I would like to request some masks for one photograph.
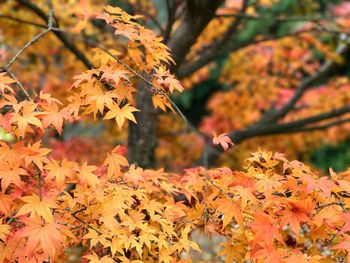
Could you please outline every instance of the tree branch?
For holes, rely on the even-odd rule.
[[[338,117],[350,112],[350,104],[343,107],[335,110],[334,110],[309,117],[299,120],[286,123],[282,123],[278,124],[274,123],[266,124],[255,124],[243,130],[237,130],[232,132],[228,135],[234,143],[239,143],[247,139],[259,136],[266,135],[283,134],[303,132],[307,132],[319,130],[323,130],[333,126],[342,124],[350,122],[349,118],[329,122],[325,124],[312,126],[308,127],[308,125]],[[211,166],[223,151],[221,147],[208,144],[204,150],[202,156],[201,160],[202,160],[205,152],[207,152],[208,159]],[[197,164],[201,164],[198,161]]]
[[[297,36],[307,33],[318,32],[323,32],[333,34],[340,34],[340,32],[323,28],[317,27],[319,28],[313,28],[309,30],[298,31],[296,32],[291,32],[281,35],[277,35],[269,36],[264,38],[253,40],[251,39],[242,43],[238,44],[235,43],[230,45],[230,44],[219,47],[209,49],[196,60],[187,62],[182,65],[177,71],[176,75],[180,79],[184,78],[192,74],[217,58],[239,50],[246,47],[260,43],[275,40],[281,39],[286,37],[290,37]]]
[[[0,14],[0,19],[6,19],[14,21],[20,23],[22,23],[34,26],[43,28],[47,28],[47,26],[42,24],[37,23],[29,21],[19,18],[17,18],[15,17],[2,14]]]
[[[174,0],[167,0],[167,6],[168,18],[168,22],[165,30],[163,36],[165,44],[166,43],[167,43],[169,39],[173,28],[173,23],[174,25],[175,19],[176,9]]]
[[[235,34],[239,26],[242,19],[238,16],[231,24],[221,38],[213,42],[211,46],[205,50],[204,50],[202,55],[200,55],[199,59],[192,64],[186,66],[186,64],[184,69],[180,68],[178,72],[177,73],[177,77],[182,78],[191,74],[200,68],[204,65],[215,59],[221,51],[220,51],[223,45],[224,46],[229,39]],[[246,11],[248,7],[249,0],[244,0],[242,3],[241,10],[240,8],[239,14],[245,14]]]
[[[306,22],[318,22],[324,20],[334,21],[334,20],[342,17],[336,16],[338,17],[333,16],[329,16],[321,17],[322,16],[316,17],[300,16],[280,17],[264,16],[260,15],[256,16],[252,15],[238,13],[236,14],[220,14],[215,16],[218,17],[232,17],[248,19],[253,20],[271,20],[282,23],[287,22],[301,22],[299,21]]]
[[[177,65],[172,68],[173,73],[176,68],[180,66],[182,62],[185,58],[188,52],[192,46],[196,41],[198,37],[204,29],[214,16],[216,10],[224,0],[203,0],[201,1],[187,1],[187,6],[184,17],[174,33],[168,42],[168,46],[172,52],[172,56]]]
[[[94,68],[92,64],[85,55],[67,38],[63,32],[59,31],[53,31],[54,33],[60,40],[77,58],[79,60],[89,69],[90,69]],[[49,16],[46,15],[45,12],[29,1],[25,0],[16,0],[18,3],[29,9],[35,13],[43,20],[47,23],[49,22]],[[53,24],[54,27],[58,27],[56,19]]]
[[[310,76],[304,79],[297,88],[295,92],[293,97],[279,109],[271,109],[265,113],[265,114],[259,122],[260,123],[268,123],[275,122],[287,115],[294,107],[303,95],[308,88],[320,78],[328,73],[335,67],[337,63],[331,60],[326,60],[321,66],[317,72]],[[336,50],[337,55],[342,56],[347,52],[349,48],[349,44],[350,40],[347,35],[345,43],[339,44]]]

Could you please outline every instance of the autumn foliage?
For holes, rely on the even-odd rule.
[[[236,85],[234,89],[216,94],[209,102],[210,115],[203,120],[198,129],[190,125],[170,96],[185,91],[206,72],[198,72],[181,82],[171,72],[174,62],[169,48],[155,32],[141,24],[144,16],[130,14],[118,7],[107,5],[97,11],[84,0],[59,14],[59,1],[38,1],[39,19],[30,22],[19,6],[28,1],[20,0],[15,4],[10,1],[0,5],[2,11],[22,17],[23,21],[8,21],[3,30],[12,37],[19,33],[11,27],[11,23],[24,23],[22,30],[31,36],[21,46],[7,54],[8,60],[2,59],[3,70],[0,74],[0,138],[0,262],[99,262],[191,262],[192,251],[200,251],[201,247],[192,238],[193,231],[199,231],[205,235],[223,237],[217,259],[227,262],[350,262],[350,170],[336,174],[331,168],[326,176],[297,160],[288,160],[284,154],[261,150],[251,153],[239,171],[225,167],[209,168],[206,150],[235,152],[237,146],[229,131],[248,127],[273,105],[278,109],[283,108],[303,80],[305,72],[313,74],[320,68],[320,63],[312,60],[310,45],[319,47],[327,59],[341,60],[338,54],[310,35],[305,35],[293,42],[290,38],[264,43],[255,50],[251,47],[232,54],[221,75],[224,82]],[[162,161],[175,152],[183,152],[166,168],[148,169],[129,162],[125,146],[108,141],[111,133],[124,139],[128,123],[137,123],[136,114],[140,112],[135,99],[139,92],[138,87],[142,87],[150,93],[153,106],[158,112],[171,112],[161,116],[160,131],[166,126],[176,132],[187,129],[191,132],[170,141],[166,134],[162,137],[158,156]],[[330,81],[331,89],[314,101],[314,90],[309,90],[297,104],[301,109],[283,119],[278,125],[289,124],[308,115],[327,111],[346,106],[350,98],[344,78]],[[200,36],[198,43],[189,51],[189,60],[196,59],[197,52],[208,42],[217,40],[231,23],[233,18],[224,17],[235,9],[233,1],[229,1],[218,13],[225,16],[208,24],[207,31],[219,25],[219,30]],[[106,123],[106,133],[99,138],[82,139],[72,136],[62,142],[58,139],[65,136],[65,126],[81,123]],[[117,47],[113,49],[113,38],[96,39],[89,34],[94,30],[89,20],[94,20],[98,27],[113,35],[118,41]],[[192,157],[201,158],[198,149],[204,150],[202,165],[180,170]],[[88,69],[78,66],[65,48],[58,45],[56,37],[65,43]],[[260,59],[241,62],[255,52],[270,58],[266,63],[254,66]],[[37,47],[50,52],[51,56],[34,56]],[[267,101],[256,95],[262,88],[270,96]],[[326,104],[321,103],[325,97],[334,95],[334,102]],[[272,64],[272,55],[283,62],[286,57],[291,61]],[[39,67],[39,60],[47,60],[47,68]],[[182,148],[176,145],[176,139],[188,144]],[[280,78],[271,77],[269,71],[280,73]],[[270,6],[275,1],[263,1],[262,6]],[[87,54],[85,58],[80,55],[78,47]],[[40,89],[40,82],[45,82],[44,88]],[[348,20],[341,20],[344,28]],[[79,43],[74,46],[69,39]],[[58,19],[63,21],[59,28]],[[227,111],[231,102],[231,111]]]

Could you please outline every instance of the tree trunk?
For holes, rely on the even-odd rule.
[[[134,163],[141,167],[146,168],[154,168],[156,164],[155,153],[155,149],[157,145],[156,131],[157,119],[157,110],[153,108],[152,98],[149,91],[145,86],[146,83],[140,82],[137,89],[138,89],[136,101],[137,108],[141,110],[134,115],[138,123],[129,122],[128,152],[128,158],[131,163]]]
[[[156,164],[155,153],[155,149],[157,145],[156,129],[157,123],[157,111],[154,109],[151,96],[144,83],[140,83],[138,86],[138,92],[136,102],[136,106],[140,111],[135,114],[137,125],[129,121],[128,155],[129,161],[138,165],[144,168],[154,168]],[[167,45],[170,47],[171,53],[176,65],[171,68],[172,73],[176,73],[176,70],[183,61],[190,49],[206,26],[214,16],[216,10],[223,1],[224,0],[188,0],[184,18],[174,33],[170,38]]]

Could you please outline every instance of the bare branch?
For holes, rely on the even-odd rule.
[[[169,39],[172,32],[173,26],[174,23],[176,18],[175,17],[176,11],[175,4],[174,0],[167,0],[167,6],[168,18],[168,22],[165,30],[163,34],[164,42],[167,43]]]
[[[69,40],[62,31],[55,30],[54,33],[60,40],[77,58],[79,60],[89,69],[90,69],[94,68],[92,64],[85,55],[75,46],[73,42],[69,41]],[[16,0],[18,3],[29,9],[35,13],[43,20],[47,23],[49,23],[49,16],[46,15],[44,11],[43,11],[38,7],[30,2],[31,1],[23,0]],[[57,21],[56,19],[56,23],[53,23],[53,27],[57,27]]]
[[[330,16],[319,17],[305,16],[293,16],[287,17],[289,16],[283,17],[279,17],[265,16],[259,15],[257,16],[239,13],[235,13],[237,14],[220,14],[215,16],[218,17],[232,17],[248,19],[253,20],[270,20],[275,21],[280,23],[289,22],[317,22],[327,20],[332,22],[341,17],[337,16],[338,17]]]
[[[7,64],[4,68],[6,70],[10,68],[11,66],[19,57],[24,51],[36,42],[42,37],[51,31],[51,29],[50,27],[36,35],[21,48],[16,54]]]
[[[17,18],[15,17],[2,14],[0,14],[0,19],[6,19],[14,21],[20,23],[22,23],[34,26],[43,28],[47,28],[47,26],[42,24],[37,23],[29,21],[19,18]]]

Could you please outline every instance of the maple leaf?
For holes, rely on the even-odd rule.
[[[25,250],[28,254],[32,254],[37,248],[40,245],[44,252],[46,256],[51,258],[55,258],[56,250],[63,248],[63,237],[58,229],[58,225],[54,223],[43,223],[40,217],[36,217],[32,218],[23,218],[22,221],[27,225],[22,229],[18,233],[20,237],[26,237],[28,238]]]
[[[89,185],[93,188],[94,188],[99,184],[99,180],[97,176],[93,173],[96,169],[96,166],[90,166],[86,164],[88,163],[85,163],[80,167],[78,175],[79,180],[81,183]]]
[[[1,192],[0,193],[0,212],[7,216],[11,214],[11,205],[13,205],[13,197],[9,195],[5,194]]]
[[[267,214],[262,211],[258,211],[255,215],[254,218],[254,222],[250,224],[251,229],[255,232],[254,240],[257,242],[263,241],[267,244],[271,243],[272,245],[273,243],[275,238],[280,241],[282,242],[282,237],[277,224],[276,225],[276,220],[274,220],[271,216]]]
[[[84,258],[88,259],[90,263],[113,263],[115,262],[112,257],[108,256],[108,255],[101,258],[99,258],[94,252],[93,254],[84,256]]]
[[[156,109],[159,108],[164,111],[166,111],[166,107],[174,111],[173,107],[172,106],[168,101],[165,96],[161,95],[157,94],[159,95],[156,95],[152,96],[152,99],[153,105]]]
[[[21,187],[22,183],[20,175],[27,175],[27,172],[22,168],[20,168],[18,163],[13,165],[10,164],[6,162],[1,162],[0,164],[0,168],[1,188],[4,193],[5,191],[11,183],[16,184],[14,185]]]
[[[124,105],[121,109],[117,104],[114,104],[106,114],[104,118],[105,119],[110,119],[115,118],[117,122],[118,127],[121,128],[123,125],[125,121],[125,119],[128,119],[135,123],[137,123],[135,118],[133,114],[131,113],[135,112],[140,111],[129,104]]]
[[[114,83],[114,85],[118,85],[121,80],[124,80],[128,81],[129,79],[128,75],[128,71],[118,68],[116,68],[104,66],[99,69],[103,72],[102,77],[103,78],[109,81],[113,81]]]
[[[47,93],[45,93],[42,91],[40,91],[39,97],[41,101],[41,102],[39,102],[40,105],[41,103],[42,102],[49,104],[58,104],[62,105],[62,102],[57,99],[52,97],[51,94]]]
[[[305,199],[307,200],[288,200],[289,206],[290,204],[290,209],[285,211],[284,215],[281,217],[280,226],[283,227],[289,224],[290,228],[293,230],[296,235],[296,236],[298,240],[301,222],[309,222],[310,220],[310,215],[313,210],[315,206],[315,204],[309,199]]]
[[[350,236],[348,235],[344,235],[344,240],[342,241],[338,244],[332,247],[335,249],[343,250],[348,251],[350,251]]]
[[[48,171],[47,175],[46,180],[50,180],[54,177],[59,187],[64,186],[65,178],[73,174],[74,163],[66,160],[62,160],[59,164],[59,162],[55,160],[51,160],[50,162],[45,165],[45,170]]]
[[[3,93],[5,93],[5,90],[7,90],[11,92],[12,93],[14,93],[13,89],[7,84],[11,84],[17,82],[11,78],[6,76],[6,73],[0,73],[0,91]]]
[[[335,187],[335,183],[333,181],[329,180],[329,178],[325,176],[322,177],[317,179],[312,178],[310,175],[303,175],[302,174],[301,179],[307,183],[307,191],[310,192],[316,189],[320,189],[327,197],[330,197],[332,188]]]
[[[57,208],[57,206],[55,202],[47,197],[42,200],[40,200],[39,196],[33,194],[30,196],[26,196],[21,198],[26,204],[23,205],[19,210],[16,215],[17,217],[25,214],[30,213],[30,217],[32,218],[36,216],[37,214],[40,218],[40,216],[48,222],[53,224],[54,220],[52,213],[50,209]]]
[[[136,167],[135,164],[131,164],[127,172],[123,174],[123,177],[126,181],[131,182],[136,185],[137,185],[141,182],[144,181],[144,178],[142,177],[143,169],[139,167]]]
[[[6,236],[10,233],[11,229],[11,226],[7,224],[2,224],[3,218],[0,221],[0,241],[1,239],[4,243],[6,240]]]
[[[240,225],[241,225],[243,221],[242,214],[239,207],[236,203],[229,199],[221,199],[217,201],[218,205],[216,209],[217,213],[223,214],[223,221],[222,228],[226,228],[224,227],[229,224],[232,220],[234,218],[236,222]]]
[[[190,250],[190,248],[196,249],[194,250],[200,251],[198,244],[188,239],[188,235],[191,229],[189,225],[187,225],[181,232],[181,236],[178,242],[174,246],[174,250],[176,249],[180,254],[184,249],[188,254]]]
[[[182,92],[184,89],[181,84],[180,81],[175,78],[174,75],[170,74],[170,71],[165,69],[164,67],[159,67],[156,71],[157,82],[158,82],[161,87],[167,87],[170,91],[172,94],[174,91],[175,90],[179,90],[177,91]]]
[[[11,121],[11,123],[16,123],[18,127],[21,136],[24,136],[28,124],[31,124],[36,126],[43,130],[43,128],[42,124],[40,120],[37,116],[41,116],[47,114],[45,113],[36,111],[37,105],[37,104],[31,102],[25,101],[23,101],[18,104],[13,106],[15,112],[13,114]]]
[[[95,95],[92,95],[87,97],[87,102],[90,103],[90,104],[85,111],[85,113],[88,113],[93,112],[94,116],[96,116],[97,112],[103,113],[105,107],[112,108],[114,108],[113,107],[115,103],[113,99],[118,97],[118,94],[112,91],[105,93],[102,92]]]
[[[88,70],[80,74],[73,77],[76,81],[73,83],[72,87],[77,87],[81,85],[81,84],[85,82],[89,82],[92,78],[93,75],[98,74],[98,71],[95,69],[91,69],[93,70]]]
[[[347,233],[345,232],[350,231],[350,213],[348,212],[343,214],[342,213],[342,218],[344,222],[344,224],[340,231],[338,232],[341,233]]]
[[[121,167],[130,165],[129,164],[128,161],[123,155],[119,154],[118,155],[119,146],[116,147],[116,148],[111,151],[113,152],[108,153],[107,156],[106,160],[104,161],[103,165],[108,166],[107,176],[110,178],[114,175],[118,177],[120,175]]]
[[[11,125],[12,113],[9,112],[4,115],[0,114],[0,126],[4,128],[6,130],[4,131],[10,132],[11,130]]]
[[[252,247],[252,249],[251,256],[252,254],[252,259],[255,259],[264,258],[263,262],[270,263],[280,263],[282,262],[280,253],[278,251],[271,243],[267,244],[263,242],[259,243],[255,243]]]
[[[137,228],[142,228],[142,226],[144,222],[145,214],[141,212],[137,211],[132,211],[128,213],[130,214],[128,215],[121,215],[122,221],[122,223],[121,224],[126,226],[131,230],[129,231],[134,231],[136,227]]]
[[[89,239],[90,241],[90,247],[93,247],[99,243],[103,245],[107,246],[108,244],[106,237],[106,235],[99,233],[95,230],[91,228],[89,228],[87,234],[83,236],[83,239]]]
[[[159,262],[170,263],[173,261],[173,257],[170,255],[172,254],[171,250],[166,248],[162,248],[159,253]]]
[[[61,134],[62,130],[63,123],[65,119],[71,121],[72,121],[72,117],[70,113],[70,108],[66,107],[60,110],[58,110],[58,106],[54,103],[50,108],[46,107],[47,113],[42,119],[42,124],[44,129],[52,125],[55,127],[59,134]]]
[[[39,141],[32,145],[30,144],[27,145],[27,149],[31,151],[25,157],[25,166],[28,167],[30,163],[34,163],[38,168],[41,172],[43,169],[43,164],[45,163],[49,163],[49,161],[47,157],[46,157],[51,151],[50,149],[46,148],[40,148],[41,142]]]
[[[213,138],[213,144],[216,145],[220,144],[225,151],[229,148],[230,144],[232,146],[234,146],[234,144],[228,136],[224,133],[217,136],[216,133],[213,133],[214,137]]]

